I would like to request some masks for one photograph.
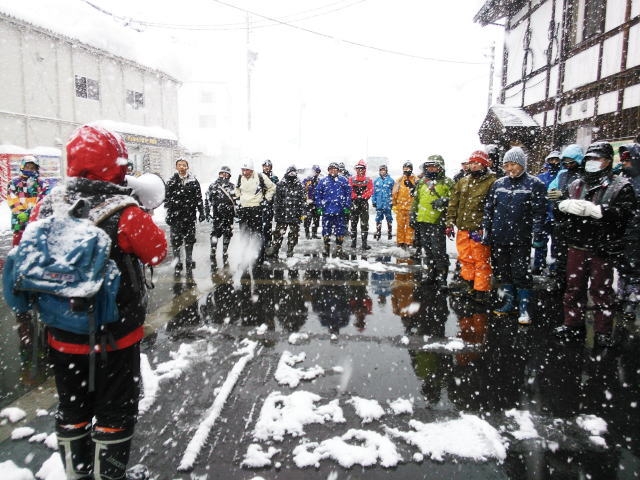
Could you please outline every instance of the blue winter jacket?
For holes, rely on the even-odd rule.
[[[531,244],[533,239],[539,239],[543,234],[543,226],[546,208],[546,188],[541,180],[524,172],[520,177],[513,179],[507,176],[501,178],[493,184],[486,198],[483,222],[483,227],[487,241],[490,245],[520,245]]]
[[[374,192],[372,196],[372,203],[376,209],[386,209],[391,208],[391,199],[393,186],[395,182],[388,174],[384,177],[380,176],[374,180]]]
[[[335,215],[342,214],[345,208],[351,208],[351,188],[346,177],[339,175],[335,177],[329,175],[320,180],[315,190],[315,201],[316,207],[321,208],[324,215]]]

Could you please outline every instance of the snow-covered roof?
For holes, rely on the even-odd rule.
[[[474,17],[474,21],[484,26],[494,22],[501,18],[510,16],[522,8],[526,4],[526,0],[487,0],[482,6],[478,12]]]
[[[525,111],[521,107],[517,107],[504,105],[493,105],[490,109],[495,115],[502,125],[506,127],[539,127],[538,123]]]
[[[152,32],[140,32],[128,27],[119,19],[95,8],[87,3],[76,0],[57,0],[53,2],[46,0],[0,0],[0,14],[19,20],[61,36],[76,40],[87,45],[134,62],[177,78],[181,76],[182,68],[179,55],[171,53],[172,49],[164,37]]]

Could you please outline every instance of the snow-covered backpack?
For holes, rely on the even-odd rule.
[[[112,214],[130,204],[137,204],[130,196],[128,201],[117,197],[88,211],[84,200],[79,200],[68,213],[56,213],[52,216],[29,223],[19,245],[10,251],[7,257],[3,274],[3,289],[7,304],[18,313],[23,313],[33,308],[38,312],[40,320],[47,325],[73,333],[89,335],[89,343],[94,347],[96,334],[105,325],[119,320],[116,298],[120,284],[120,271],[110,255],[112,241],[108,233],[96,225]]]

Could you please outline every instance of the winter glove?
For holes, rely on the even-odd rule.
[[[431,202],[432,207],[437,210],[443,210],[447,207],[448,203],[448,198],[439,198]]]
[[[317,208],[316,211],[317,215],[322,216],[323,214],[323,209],[321,208]]]
[[[16,215],[16,220],[17,218],[18,222],[22,224],[27,222],[29,218],[29,214],[26,212],[20,212],[20,213]]]
[[[445,229],[445,233],[446,237],[452,240],[455,238],[455,231],[454,226],[447,226]]]
[[[602,213],[602,209],[600,205],[597,205],[591,202],[588,202],[585,206],[585,216],[590,216],[593,218],[598,219],[602,218],[603,214]]]
[[[481,230],[473,230],[475,231],[470,231],[469,236],[470,239],[476,242],[482,242],[483,238],[483,231]]]
[[[349,215],[351,211],[349,208],[345,207],[344,209],[343,207],[343,212],[345,215]]]
[[[592,216],[595,218],[601,218],[602,216],[601,208],[593,203],[586,200],[569,199],[561,201],[558,205],[560,211],[574,215],[581,216]]]
[[[304,222],[306,218],[306,217],[305,215],[301,215],[300,218],[301,221]]]
[[[414,188],[414,185],[410,180],[406,179],[404,181],[404,185],[409,188]]]
[[[311,199],[307,199],[306,201],[308,205],[312,205],[313,204],[313,200]]]
[[[560,200],[562,197],[562,191],[557,189],[552,189],[547,192],[547,199],[554,201]]]
[[[199,215],[199,222],[204,222],[206,220],[206,216],[205,216],[204,212],[201,212]]]

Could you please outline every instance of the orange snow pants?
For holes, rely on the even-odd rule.
[[[397,243],[399,245],[405,244],[410,246],[413,244],[414,236],[414,229],[409,225],[410,219],[410,211],[401,210],[397,210],[396,213],[397,233],[396,231]]]
[[[461,265],[460,275],[464,280],[473,281],[475,290],[482,291],[489,291],[491,287],[491,276],[492,272],[490,264],[490,247],[475,241],[469,238],[469,231],[463,230],[458,230],[456,238],[456,244],[458,255],[458,260]]]

